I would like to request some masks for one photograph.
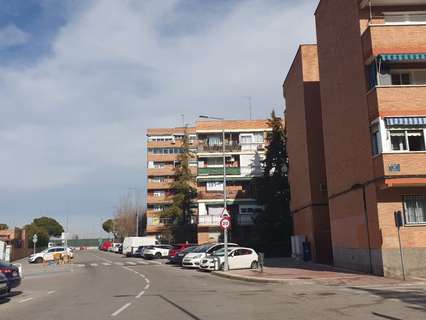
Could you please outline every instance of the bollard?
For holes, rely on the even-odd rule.
[[[259,262],[260,272],[263,272],[264,258],[264,253],[259,253]]]

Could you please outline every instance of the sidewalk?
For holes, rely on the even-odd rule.
[[[361,286],[370,285],[379,285],[418,284],[422,283],[421,279],[411,279],[407,281],[403,281],[400,279],[388,278],[366,274],[315,263],[299,261],[289,258],[277,258],[275,259],[266,259],[263,271],[246,269],[242,270],[233,270],[228,272],[214,271],[213,274],[227,278],[252,282],[273,283],[277,283],[293,285],[308,284],[339,285]]]

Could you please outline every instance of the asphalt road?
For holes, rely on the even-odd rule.
[[[110,253],[93,251],[77,253],[74,265],[62,267],[24,266],[27,275],[22,284],[11,298],[0,302],[0,320],[58,320],[130,319],[157,320],[170,319],[174,320],[193,319],[211,320],[224,319],[364,319],[388,319],[392,320],[405,319],[426,319],[426,292],[424,286],[363,287],[353,288],[340,286],[259,284],[223,279],[207,273],[183,269],[165,264],[161,261],[147,262],[140,259],[126,258]]]

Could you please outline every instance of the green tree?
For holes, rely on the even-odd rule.
[[[111,219],[107,219],[109,220],[104,221],[102,225],[103,230],[108,233],[112,233],[114,229],[114,221]]]
[[[48,233],[45,229],[40,227],[33,223],[32,224],[26,225],[24,228],[26,232],[26,236],[28,240],[28,247],[32,249],[33,245],[32,239],[34,234],[37,234],[38,240],[36,244],[37,247],[47,247],[50,238]]]
[[[192,209],[193,200],[197,195],[197,191],[195,187],[195,178],[191,172],[189,164],[190,160],[194,158],[194,156],[189,150],[189,144],[187,130],[186,127],[182,143],[182,151],[178,156],[178,163],[175,167],[175,180],[171,186],[174,192],[172,205],[162,213],[161,217],[174,219],[175,223],[184,224],[188,222],[193,214]]]
[[[49,236],[59,237],[64,230],[61,224],[55,220],[55,219],[43,216],[44,217],[37,218],[33,220],[33,224],[37,226],[42,229],[46,230]]]
[[[6,224],[0,224],[0,230],[5,230],[9,229],[8,225]]]
[[[272,129],[267,138],[268,142],[264,162],[264,172],[262,177],[256,180],[256,191],[258,203],[264,206],[264,210],[256,215],[254,222],[258,238],[257,242],[260,250],[264,252],[268,256],[285,256],[291,254],[290,237],[292,233],[292,222],[289,203],[290,199],[290,190],[288,180],[288,160],[286,146],[286,136],[281,119],[272,111],[268,124]]]

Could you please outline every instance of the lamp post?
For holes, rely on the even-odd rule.
[[[225,128],[223,123],[222,128],[222,147],[223,169],[223,196],[224,200],[223,204],[224,212],[226,211],[227,205],[227,191],[226,186],[227,182],[226,175],[226,158],[225,135]],[[224,228],[224,271],[228,271],[229,269],[228,258],[228,230]],[[224,118],[208,116],[204,115],[200,115],[199,118],[218,120],[224,121],[225,119]]]

